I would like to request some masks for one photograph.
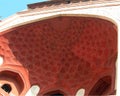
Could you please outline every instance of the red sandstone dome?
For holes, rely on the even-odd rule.
[[[40,91],[38,96],[68,96],[70,95],[75,96],[79,89],[85,89],[85,95],[106,95],[115,94],[115,80],[116,70],[117,46],[117,28],[115,24],[107,20],[96,17],[85,16],[56,16],[44,20],[40,20],[25,24],[5,31],[0,34],[0,56],[4,58],[4,64],[0,68],[0,76],[2,84],[3,84],[1,88],[5,90],[7,95],[11,91],[18,96],[23,96],[31,86],[36,85],[40,86]],[[13,88],[15,90],[9,90]],[[56,0],[51,0],[54,1]]]

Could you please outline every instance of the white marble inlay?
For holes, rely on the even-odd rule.
[[[84,96],[85,94],[85,89],[82,88],[78,90],[76,94],[76,96]]]
[[[2,56],[0,56],[0,65],[2,65],[4,61]]]
[[[41,88],[37,85],[33,85],[28,91],[25,96],[37,96],[38,92],[39,94],[40,89]]]

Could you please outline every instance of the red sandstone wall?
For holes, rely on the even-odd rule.
[[[0,55],[4,56],[4,60],[5,60],[4,64],[17,65],[21,65],[29,71],[29,80],[31,85],[36,84],[40,86],[41,90],[41,94],[45,93],[45,92],[54,90],[58,89],[59,90],[63,90],[66,94],[75,95],[78,89],[85,88],[87,94],[88,94],[96,82],[101,78],[105,76],[110,76],[112,79],[112,84],[109,92],[114,89],[115,71],[115,64],[117,53],[117,31],[115,25],[111,22],[100,19],[83,17],[58,17],[54,18],[29,24],[16,28],[11,31],[0,36]]]

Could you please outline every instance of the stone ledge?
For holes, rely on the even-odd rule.
[[[28,9],[42,8],[45,7],[50,7],[54,5],[55,6],[61,5],[65,5],[66,7],[66,3],[68,6],[68,4],[79,3],[81,5],[86,4],[84,5],[88,4],[86,5],[93,4],[97,4],[107,2],[105,3],[113,2],[113,0],[51,0],[49,1],[41,2],[30,4],[27,5]],[[114,2],[120,1],[118,0],[114,0]]]

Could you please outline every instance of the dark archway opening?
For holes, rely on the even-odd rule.
[[[12,89],[10,85],[8,84],[4,84],[4,86],[3,84],[1,88],[5,91],[5,92],[10,93]]]
[[[52,91],[45,94],[43,95],[46,96],[65,96],[65,95],[62,91],[56,90],[58,91]]]
[[[53,94],[49,95],[51,96],[65,96],[63,94],[59,93],[55,93]]]
[[[94,85],[89,94],[90,95],[97,95],[97,96],[106,94],[106,92],[110,89],[111,85],[111,81],[112,81],[110,76],[106,76],[98,80],[96,84]]]

